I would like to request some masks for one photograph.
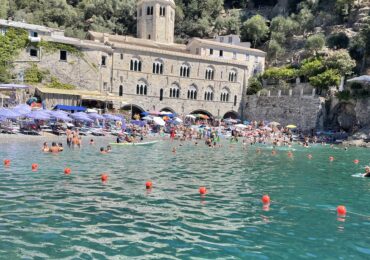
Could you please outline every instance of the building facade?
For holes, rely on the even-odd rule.
[[[99,91],[102,95],[101,99],[111,103],[114,108],[133,109],[137,111],[158,111],[165,110],[180,114],[203,113],[215,118],[236,117],[243,115],[243,107],[248,81],[251,76],[264,70],[265,52],[250,48],[250,44],[241,42],[239,36],[235,35],[220,36],[214,39],[205,39],[193,38],[185,45],[174,43],[175,6],[174,0],[139,0],[137,4],[137,18],[138,28],[137,37],[123,36],[94,32],[89,32],[85,41],[67,37],[60,31],[40,26],[36,26],[0,20],[0,27],[4,32],[9,26],[24,28],[29,31],[31,41],[43,41],[67,44],[77,47],[83,54],[77,56],[65,50],[60,50],[52,53],[48,52],[41,47],[37,49],[33,47],[23,51],[15,63],[20,75],[30,63],[36,63],[38,67],[48,70],[63,82],[72,84],[83,90]]]

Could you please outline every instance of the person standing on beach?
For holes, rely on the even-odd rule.
[[[70,129],[68,129],[66,131],[67,141],[67,145],[70,149],[72,143],[73,133]]]

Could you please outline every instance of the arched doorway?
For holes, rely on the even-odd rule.
[[[160,112],[171,112],[172,114],[176,114],[176,113],[172,108],[166,107],[162,109],[161,108]]]
[[[230,111],[226,113],[225,114],[223,117],[223,119],[230,119],[228,118],[235,119],[239,119],[239,114],[237,112],[233,111]]]
[[[139,115],[140,116],[142,112],[146,111],[139,106],[132,104],[128,104],[126,105],[125,105],[120,109],[125,112],[124,113],[125,115],[131,117],[129,118],[134,118],[135,115]]]
[[[199,109],[200,110],[196,110],[190,113],[192,115],[205,115],[209,117],[209,119],[213,120],[214,119],[213,115],[209,112],[205,110]]]

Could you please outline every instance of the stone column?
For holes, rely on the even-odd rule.
[[[269,89],[267,95],[269,98],[271,95],[271,91]]]

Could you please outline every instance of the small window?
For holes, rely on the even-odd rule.
[[[160,101],[163,101],[163,93],[164,93],[163,89],[160,89],[160,98],[159,96]]]
[[[60,53],[60,60],[63,61],[67,61],[67,51],[61,50]]]
[[[222,56],[223,58],[223,50],[220,50],[219,54],[221,58]]]
[[[123,60],[124,58],[124,56],[122,52],[120,55],[120,59]]]
[[[106,91],[107,91],[108,85],[107,81],[106,83],[105,81],[103,84],[103,90]]]
[[[237,96],[235,94],[234,99],[234,106],[238,105],[237,104]]]
[[[237,57],[237,53],[235,52],[233,52],[233,58],[236,59]]]
[[[200,53],[200,49],[198,48],[196,48],[196,55],[199,55]]]
[[[119,96],[123,96],[123,87],[124,86],[120,85],[119,90]]]
[[[38,37],[38,33],[36,32],[32,32],[31,36],[32,34],[32,37]]]
[[[106,66],[106,61],[107,57],[106,56],[102,56],[101,63],[102,66]]]
[[[210,55],[213,55],[213,51],[214,53],[213,49],[210,49]]]
[[[38,51],[35,49],[30,49],[30,56],[33,57],[38,57]]]
[[[149,33],[148,37],[149,41],[151,39],[151,35]]]

